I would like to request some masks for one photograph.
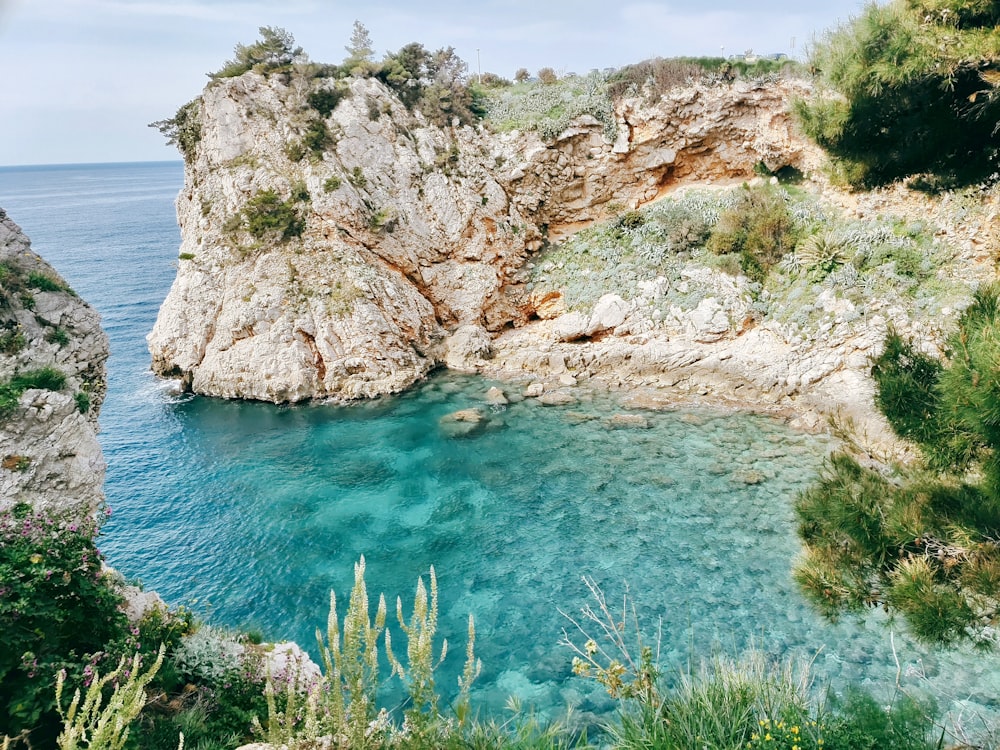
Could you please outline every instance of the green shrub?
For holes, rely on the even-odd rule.
[[[813,47],[809,64],[842,97],[831,96],[819,86],[813,99],[796,105],[796,112],[807,134],[831,153],[840,174],[848,183],[860,187],[883,184],[912,175],[929,174],[931,184],[971,184],[987,177],[997,169],[997,102],[992,81],[996,51],[994,36],[998,13],[995,3],[942,0],[932,3],[897,1],[867,5],[861,14],[821,38]]]
[[[275,190],[268,189],[258,193],[248,200],[240,214],[237,225],[242,227],[258,241],[271,237],[284,241],[300,236],[305,227],[305,221],[298,206],[302,202],[300,194],[283,201]]]
[[[857,689],[851,689],[843,700],[833,702],[834,712],[826,719],[823,734],[825,747],[849,750],[927,750],[939,748],[940,744],[929,741],[930,734],[935,728],[933,706],[923,705],[904,695],[884,709],[872,696]]]
[[[342,186],[342,181],[340,177],[336,176],[331,176],[324,181],[323,186],[324,192],[329,193],[336,191]]]
[[[293,36],[285,30],[278,27],[259,27],[260,39],[249,46],[237,44],[234,50],[234,59],[226,61],[222,69],[208,75],[214,80],[238,76],[251,70],[265,74],[289,69],[293,64],[305,62],[307,59],[301,47],[296,47]]]
[[[364,174],[362,168],[359,166],[355,166],[347,178],[351,185],[357,188],[362,189],[367,186],[367,179]]]
[[[36,306],[36,301],[33,294],[29,292],[23,292],[19,297],[21,304],[25,309],[30,310],[34,310]]]
[[[178,257],[179,260],[193,260],[196,256],[192,253],[188,252],[181,252]]]
[[[66,378],[64,374],[54,368],[46,367],[38,370],[29,371],[16,375],[6,382],[0,382],[0,419],[7,417],[16,409],[21,395],[27,390],[35,388],[58,391],[65,386]]]
[[[155,128],[167,138],[167,145],[176,145],[186,162],[192,162],[195,156],[197,146],[201,139],[201,99],[197,98],[179,107],[173,118],[153,122],[148,126]]]
[[[339,103],[348,93],[348,89],[339,86],[332,88],[322,88],[312,92],[307,99],[309,106],[315,110],[324,118],[329,117]]]
[[[485,118],[493,129],[502,132],[513,130],[536,130],[545,141],[553,139],[566,129],[572,120],[582,115],[591,115],[602,124],[604,136],[613,139],[617,134],[617,124],[605,76],[597,71],[587,76],[569,76],[549,84],[527,83],[508,88],[485,91],[482,104]]]
[[[45,340],[50,343],[53,343],[60,347],[66,346],[70,340],[68,332],[64,328],[57,326],[48,331],[45,335]]]
[[[64,285],[45,274],[40,272],[29,272],[27,279],[27,285],[32,288],[48,292],[57,292],[67,290]]]
[[[54,738],[58,720],[54,698],[55,674],[65,669],[74,683],[85,683],[100,663],[108,645],[128,630],[125,618],[119,609],[121,597],[103,569],[102,557],[95,544],[97,527],[92,519],[76,520],[34,511],[24,503],[0,512],[0,702],[0,735],[35,729],[40,737]]]
[[[324,120],[320,119],[311,120],[303,137],[303,146],[317,156],[321,155],[329,147],[333,140],[329,130]]]
[[[722,213],[708,240],[707,248],[717,254],[735,254],[739,257],[742,270],[751,281],[762,283],[771,269],[795,244],[795,225],[787,204],[787,197],[784,192],[770,185],[750,186],[744,185],[735,206]]]
[[[24,350],[27,342],[23,332],[19,326],[14,326],[16,327],[4,329],[0,336],[0,352],[7,354],[16,354]]]
[[[679,58],[655,58],[621,68],[611,75],[608,82],[608,94],[612,99],[617,100],[627,96],[645,95],[652,100],[657,100],[665,93],[671,89],[692,84],[705,79],[707,71],[704,67],[687,59]]]
[[[84,391],[79,391],[74,396],[74,400],[79,411],[82,415],[88,413],[91,407],[91,399],[90,394]]]

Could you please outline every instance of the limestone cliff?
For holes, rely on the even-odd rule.
[[[535,311],[523,292],[527,262],[545,241],[606,217],[614,204],[634,209],[687,180],[744,180],[761,161],[770,168],[809,165],[816,152],[795,135],[787,110],[790,97],[805,90],[802,83],[781,82],[687,87],[651,103],[636,99],[617,104],[617,139],[607,138],[598,120],[582,116],[550,143],[533,133],[493,134],[482,129],[432,126],[375,79],[349,80],[337,106],[326,115],[310,106],[318,92],[332,92],[346,84],[296,75],[249,74],[210,83],[197,103],[198,124],[177,209],[183,237],[177,277],[148,339],[155,372],[180,377],[195,393],[283,402],[318,397],[358,398],[401,390],[439,363],[471,368],[490,354],[492,336],[509,324],[524,324]]]
[[[105,364],[110,350],[96,311],[75,295],[63,279],[30,248],[30,242],[0,208],[0,508],[26,501],[39,508],[68,509],[75,513],[93,512],[101,501],[105,466],[97,437],[97,418],[106,389]]]

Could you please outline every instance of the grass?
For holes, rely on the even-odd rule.
[[[16,375],[6,382],[0,384],[0,418],[8,417],[16,410],[21,394],[30,389],[39,389],[59,391],[65,387],[67,377],[60,371],[50,367],[40,369],[29,371]]]

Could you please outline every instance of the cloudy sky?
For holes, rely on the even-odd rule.
[[[561,72],[584,72],[595,67],[617,66],[655,56],[729,54],[751,49],[763,53],[783,51],[800,57],[814,36],[858,13],[863,0],[831,0],[821,3],[781,0],[680,0],[612,3],[593,0],[352,0],[0,0],[0,165],[155,160],[177,159],[178,155],[147,122],[171,116],[181,104],[195,97],[207,82],[206,73],[220,68],[238,42],[253,42],[261,25],[280,26],[291,32],[313,61],[340,63],[355,19],[366,25],[380,54],[416,40],[431,48],[453,45],[474,72],[479,58],[482,69],[511,77],[519,66],[534,71],[547,65]]]

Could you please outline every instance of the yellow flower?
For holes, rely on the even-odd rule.
[[[598,651],[598,647],[596,643],[593,639],[589,639],[585,644],[585,650],[588,655],[593,655]]]
[[[32,554],[29,559],[31,563],[36,564],[40,564],[42,561],[42,555],[38,553]]]

